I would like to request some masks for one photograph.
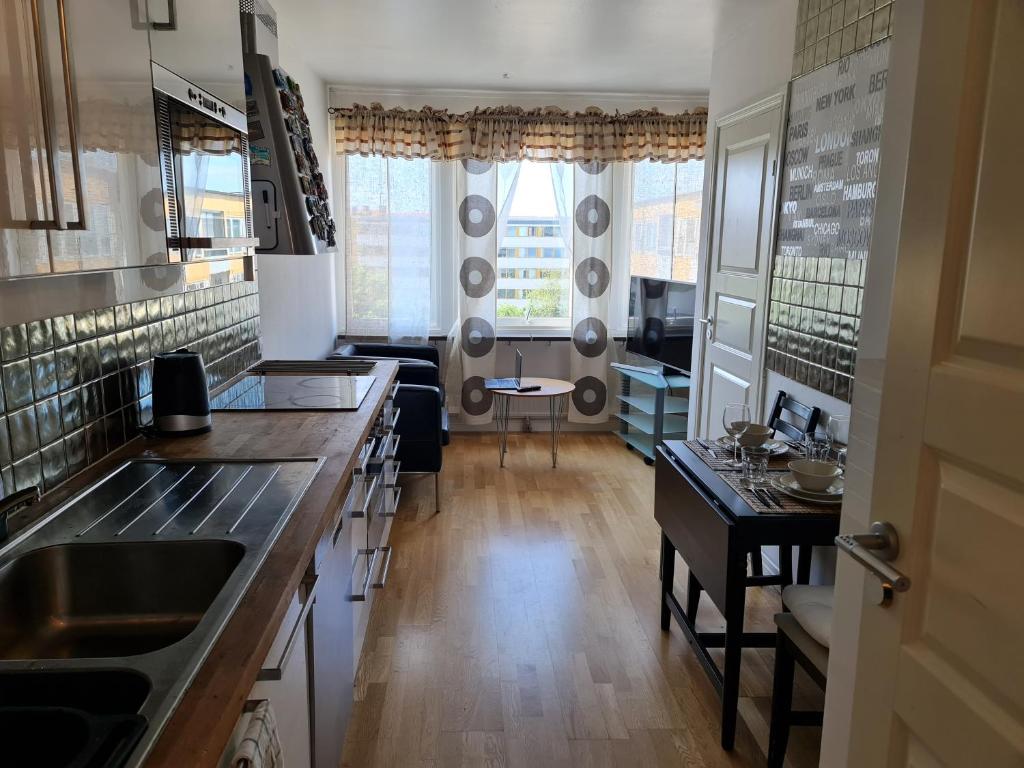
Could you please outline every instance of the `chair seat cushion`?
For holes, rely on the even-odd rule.
[[[830,643],[834,598],[834,587],[830,585],[826,586],[808,585],[790,585],[785,588],[782,596],[783,602],[803,629],[817,642],[826,648],[830,647]]]

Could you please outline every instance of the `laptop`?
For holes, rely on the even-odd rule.
[[[518,347],[515,351],[515,376],[511,377],[485,380],[485,388],[489,390],[520,390],[522,377],[523,356]]]

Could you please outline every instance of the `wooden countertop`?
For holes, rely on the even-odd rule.
[[[325,457],[326,461],[292,515],[152,749],[145,765],[199,768],[216,766],[282,621],[289,603],[333,514],[342,503],[358,453],[372,426],[373,418],[384,401],[397,372],[397,363],[380,361],[372,372],[377,378],[358,412],[289,411],[277,412],[216,412],[211,433],[187,438],[135,440],[52,493],[32,509],[32,518],[37,518],[127,460],[139,456],[171,458],[242,458]]]

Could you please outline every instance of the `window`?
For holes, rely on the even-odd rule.
[[[432,242],[431,197],[431,164],[429,160],[409,160],[374,157],[348,156],[347,163],[348,222],[346,237],[346,333],[358,336],[386,336],[394,340],[426,336],[431,297],[430,285]]]
[[[704,161],[689,161],[685,163],[660,163],[645,161],[633,165],[633,193],[630,271],[635,275],[692,282],[696,280],[704,170]]]
[[[499,201],[505,223],[497,257],[498,271],[497,314],[499,327],[514,327],[528,324],[566,327],[570,318],[570,296],[571,253],[564,238],[573,238],[569,215],[572,208],[572,168],[566,164],[525,162],[504,164],[499,167],[499,187],[505,196]]]
[[[336,200],[345,200],[345,332],[354,337],[387,337],[393,340],[448,332],[458,317],[459,261],[455,163],[350,156],[338,161]],[[562,333],[570,326],[572,293],[573,169],[572,164],[523,162],[498,164],[498,251],[496,255],[496,307],[499,333],[550,328]],[[700,231],[703,161],[678,164],[646,162],[615,166],[616,225],[622,223],[613,245],[628,252],[612,254],[615,270],[610,297],[613,331],[625,322],[629,274],[695,281]],[[234,235],[236,224],[230,212],[222,221],[211,215],[209,225]]]

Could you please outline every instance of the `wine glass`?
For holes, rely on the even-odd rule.
[[[733,459],[726,462],[727,466],[737,468],[742,466],[737,454],[738,444],[738,437],[746,431],[750,424],[751,419],[749,407],[744,403],[732,403],[726,405],[723,411],[723,426],[728,435],[733,439]]]

